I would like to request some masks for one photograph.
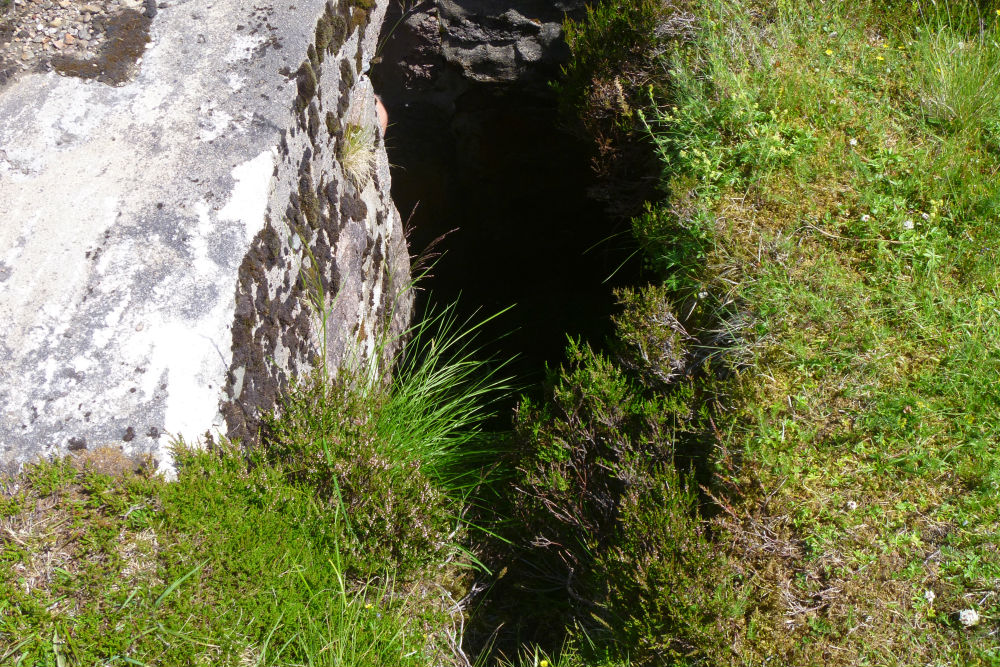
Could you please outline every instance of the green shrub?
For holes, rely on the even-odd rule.
[[[690,407],[694,395],[690,383],[680,383],[666,391],[647,392],[635,377],[585,344],[571,342],[567,352],[567,365],[551,378],[551,388],[544,404],[524,402],[517,411],[516,433],[523,450],[514,509],[530,543],[521,561],[528,564],[515,574],[528,590],[545,592],[533,603],[526,605],[541,617],[539,623],[560,622],[580,626],[597,635],[604,634],[612,567],[602,569],[621,538],[622,509],[639,489],[652,488],[665,469],[674,467],[677,441],[687,436],[695,419]],[[650,328],[647,316],[657,311],[641,309],[632,316],[641,324],[630,327],[636,347],[666,340],[659,323]],[[640,375],[661,380],[668,351],[660,359],[655,352],[647,361],[650,368],[659,367],[659,372],[643,371]],[[664,506],[664,511],[692,511],[689,505]]]
[[[586,17],[579,21],[566,20],[565,33],[572,55],[555,87],[564,121],[592,144],[595,153],[593,163],[600,180],[593,192],[615,216],[625,219],[635,214],[646,200],[655,196],[655,175],[661,169],[642,128],[637,112],[647,101],[650,85],[658,90],[669,84],[659,74],[660,65],[658,55],[666,43],[692,33],[694,16],[684,11],[686,3],[661,0],[614,0],[589,6]]]
[[[698,509],[698,495],[686,476],[672,464],[641,465],[645,474],[630,485],[620,502],[618,526],[612,548],[597,558],[592,577],[608,588],[607,623],[619,651],[630,656],[633,665],[659,665],[732,664],[727,642],[740,623],[743,606],[726,557],[710,540],[706,524]]]
[[[636,289],[622,289],[617,294],[619,303],[624,307],[623,313],[614,319],[616,326],[615,341],[618,359],[622,366],[630,371],[647,387],[653,389],[664,389],[686,371],[689,360],[688,345],[692,340],[672,311],[668,290],[664,287],[655,285]]]
[[[615,0],[588,6],[586,17],[580,21],[567,20],[564,26],[566,40],[573,57],[563,69],[563,75],[557,86],[561,102],[570,115],[579,117],[592,137],[598,139],[614,125],[630,126],[636,101],[630,97],[642,93],[650,80],[654,49],[661,38],[671,6],[662,0]]]

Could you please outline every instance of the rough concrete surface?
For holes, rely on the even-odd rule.
[[[271,407],[284,386],[317,363],[324,341],[299,269],[316,264],[327,296],[327,348],[333,369],[346,354],[373,352],[377,332],[387,327],[398,333],[409,317],[408,260],[399,217],[389,197],[388,166],[365,70],[374,50],[386,0],[369,12],[346,2],[246,3],[239,0],[166,0],[151,23],[149,43],[130,80],[120,85],[50,73],[21,75],[0,92],[0,322],[0,464],[6,468],[68,450],[113,444],[131,455],[152,454],[162,470],[170,470],[169,444],[177,437],[255,436],[258,414]],[[336,159],[348,126],[368,128],[377,150],[371,177],[347,179]]]
[[[441,27],[441,44],[443,54],[448,61],[459,66],[467,78],[483,82],[539,82],[548,80],[569,57],[569,50],[562,38],[562,23],[566,16],[579,17],[585,5],[584,0],[436,0]]]
[[[423,0],[415,3],[391,4],[386,14],[380,55],[375,67],[380,93],[397,106],[418,102],[454,112],[456,100],[474,87],[490,87],[499,93],[516,89],[517,93],[552,98],[550,82],[558,76],[560,67],[568,61],[570,53],[563,34],[563,23],[566,18],[581,19],[585,12],[585,0]]]

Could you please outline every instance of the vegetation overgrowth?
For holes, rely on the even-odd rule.
[[[265,424],[262,447],[246,451],[224,441],[201,451],[178,444],[174,455],[178,479],[169,483],[113,450],[98,450],[31,466],[0,490],[0,664],[23,665],[417,665],[461,663],[461,613],[456,599],[476,560],[462,550],[468,496],[496,461],[481,431],[493,401],[507,390],[497,367],[477,358],[474,342],[477,324],[456,322],[452,308],[444,308],[408,332],[409,345],[396,357],[391,378],[379,373],[376,360],[330,379],[321,370],[299,382]]]
[[[480,437],[494,380],[482,379],[466,334],[411,347],[390,382],[373,373],[303,381],[268,426],[264,450],[178,451],[179,479],[170,485],[97,454],[31,467],[0,496],[0,664],[465,665],[471,663],[541,667],[692,665],[1000,665],[1000,219],[1000,8],[990,2],[606,0],[566,30],[573,57],[558,90],[566,111],[591,138],[609,196],[634,197],[639,190],[622,178],[650,176],[658,189],[632,223],[651,284],[623,291],[614,339],[603,349],[572,340],[562,367],[550,370],[544,399],[520,403],[510,436]]]
[[[625,296],[617,349],[608,355],[574,346],[570,364],[557,373],[548,405],[521,411],[523,512],[534,531],[523,574],[562,591],[558,618],[577,648],[561,665],[592,664],[1000,664],[1000,450],[998,446],[1000,343],[997,253],[1000,205],[1000,47],[997,43],[1000,9],[990,3],[756,2],[661,3],[621,0],[606,2],[568,32],[574,54],[564,92],[598,137],[646,136],[660,161],[662,195],[633,224],[655,287]],[[606,160],[629,159],[607,140],[597,149]]]

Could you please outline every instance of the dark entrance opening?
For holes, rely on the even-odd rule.
[[[485,328],[486,352],[502,358],[518,355],[510,370],[526,387],[539,384],[546,364],[558,365],[569,334],[599,344],[609,331],[615,286],[635,282],[636,263],[631,261],[626,225],[612,220],[601,205],[587,196],[595,181],[590,164],[591,146],[561,127],[555,97],[544,84],[526,87],[466,81],[438,57],[434,62],[414,63],[412,59],[429,57],[413,46],[413,35],[401,28],[384,37],[380,61],[372,68],[372,80],[390,115],[386,142],[392,170],[392,196],[404,220],[409,220],[409,247],[416,256],[444,234],[433,250],[441,254],[419,286],[418,309],[430,301],[440,304],[458,300],[459,315],[481,318],[511,306],[511,310]],[[433,73],[430,77],[414,77],[414,66]],[[396,17],[388,16],[384,25],[393,27]]]
[[[483,330],[484,354],[503,360],[517,355],[507,370],[529,396],[540,398],[544,369],[561,364],[568,336],[579,337],[600,348],[612,327],[616,287],[638,283],[639,266],[627,221],[608,212],[604,204],[590,196],[600,186],[592,168],[592,144],[563,127],[555,95],[543,79],[554,72],[535,72],[532,79],[501,84],[470,81],[440,56],[437,23],[430,14],[399,22],[405,3],[392,3],[383,27],[383,42],[370,76],[390,115],[386,142],[392,170],[392,196],[409,228],[410,254],[418,255],[430,246],[440,255],[418,286],[417,318],[428,305],[456,302],[459,316],[479,319],[512,307]],[[562,624],[542,623],[531,606],[541,600],[536,594],[519,591],[513,577],[483,583],[488,587],[473,595],[463,645],[470,655],[515,655],[523,641],[559,649],[564,631]],[[506,490],[482,491],[483,523],[505,533],[509,499]],[[468,545],[490,567],[507,563],[512,546],[501,539],[497,543]],[[511,397],[492,425],[501,434],[510,429]],[[426,2],[422,11],[434,12],[434,3]],[[564,593],[552,591],[555,604]]]

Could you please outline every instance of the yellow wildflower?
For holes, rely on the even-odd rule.
[[[544,659],[539,662],[539,667],[549,667],[550,665],[549,661],[545,659]]]
[[[827,56],[832,56],[834,52],[830,49],[827,49],[825,52]]]
[[[884,61],[884,59],[881,55],[877,55],[879,56],[876,56],[876,60],[879,61]]]

